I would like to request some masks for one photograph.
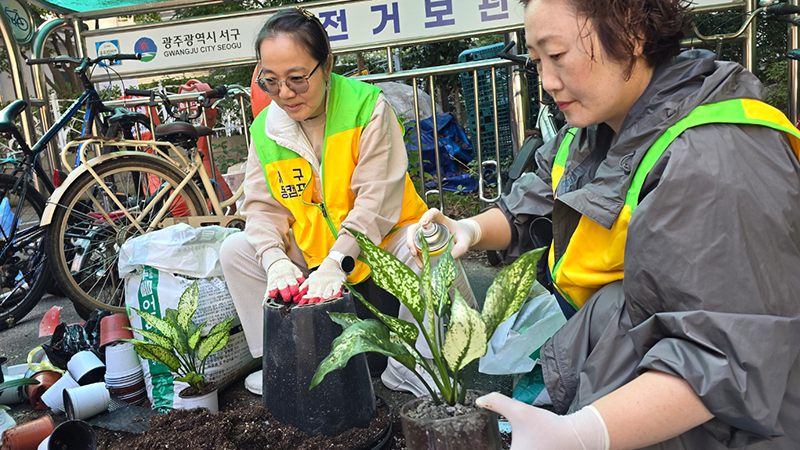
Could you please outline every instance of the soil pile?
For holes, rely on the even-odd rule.
[[[318,449],[335,450],[349,450],[364,446],[387,426],[390,416],[386,407],[380,408],[378,416],[370,422],[369,429],[351,429],[337,436],[310,436],[291,426],[280,424],[264,407],[256,405],[234,410],[222,411],[213,415],[202,409],[188,410],[174,410],[166,414],[153,417],[150,421],[150,429],[143,434],[137,435],[94,428],[98,436],[98,449],[117,450],[153,450],[158,449],[183,450],[213,449],[218,450],[250,450],[255,449],[286,450],[314,450]]]

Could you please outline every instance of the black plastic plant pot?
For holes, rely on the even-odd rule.
[[[341,334],[343,328],[330,319],[327,312],[355,313],[352,294],[346,292],[341,298],[304,306],[289,305],[277,300],[268,300],[264,305],[263,401],[266,407],[276,419],[283,423],[292,425],[309,434],[335,435],[354,427],[366,427],[377,412],[375,397],[365,356],[361,354],[353,357],[343,369],[330,372],[320,384],[309,390],[311,380],[319,364],[330,352],[333,340]]]
[[[97,447],[97,438],[93,430],[90,425],[82,420],[68,420],[55,428],[49,439],[48,450],[95,450]]]
[[[410,400],[401,407],[400,416],[402,428],[407,450],[460,450],[464,449],[485,450],[491,450],[500,449],[502,445],[498,422],[498,413],[480,408],[473,412],[458,416],[438,419],[418,417],[422,411],[433,405],[430,396]]]

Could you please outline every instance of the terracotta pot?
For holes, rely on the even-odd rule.
[[[42,399],[42,395],[56,383],[62,376],[62,374],[52,371],[42,371],[34,374],[31,378],[38,380],[41,383],[37,385],[29,385],[25,386],[25,391],[30,403],[34,410],[45,410],[49,409]]]
[[[412,413],[424,403],[432,403],[430,397],[426,396],[412,400],[404,404],[400,411],[401,422],[407,450],[441,450],[473,448],[478,449],[500,449],[502,444],[498,423],[498,413],[480,408],[474,412],[459,416],[444,419],[414,418]]]
[[[102,318],[100,325],[100,348],[119,339],[133,339],[133,333],[129,330],[124,329],[123,327],[130,327],[131,325],[126,314],[114,314]]]
[[[48,414],[40,418],[5,430],[2,435],[3,447],[6,450],[36,450],[39,444],[53,432],[54,428],[54,424],[52,419]]]

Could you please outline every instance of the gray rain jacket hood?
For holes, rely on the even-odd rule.
[[[659,370],[685,379],[716,418],[652,449],[712,449],[734,447],[753,449],[800,449],[800,275],[800,165],[783,134],[764,127],[721,124],[690,128],[671,144],[646,179],[639,204],[630,221],[625,249],[624,280],[602,287],[540,351],[546,385],[558,413],[575,411],[620,387],[646,370]],[[549,171],[565,130],[537,153],[538,173],[525,175],[499,203],[514,232],[508,254],[513,256],[531,247],[532,224],[543,217],[552,217],[556,259],[561,256],[582,215],[609,229],[622,208],[632,174],[653,142],[668,128],[699,105],[735,98],[761,98],[761,85],[755,77],[735,63],[718,62],[689,51],[656,71],[650,84],[629,113],[618,135],[604,125],[579,130],[572,144],[558,198],[554,202]]]

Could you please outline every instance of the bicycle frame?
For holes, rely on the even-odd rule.
[[[236,221],[244,221],[240,215],[226,216],[224,210],[233,205],[243,194],[243,183],[229,199],[220,201],[215,188],[202,162],[199,152],[194,149],[188,158],[172,143],[159,141],[121,140],[109,140],[94,138],[71,141],[62,153],[62,159],[69,147],[78,147],[78,154],[81,162],[79,167],[70,174],[68,180],[87,172],[91,174],[114,204],[114,209],[120,211],[141,233],[154,231],[152,224],[145,230],[139,222],[116,197],[110,188],[104,184],[93,168],[97,164],[132,153],[149,155],[144,149],[152,149],[154,153],[149,156],[172,165],[185,174],[180,184],[168,188],[173,191],[165,201],[161,201],[166,195],[167,190],[161,190],[154,195],[153,200],[147,208],[139,213],[141,217],[148,216],[152,211],[150,206],[161,203],[162,207],[150,221],[164,227],[177,223],[187,223],[194,227],[213,225],[227,226]],[[169,206],[188,185],[193,182],[195,175],[200,177],[203,192],[210,203],[211,211],[206,208],[204,215],[163,219],[169,210]],[[86,159],[85,153],[90,144],[99,144],[106,146],[122,147],[126,149],[141,147],[141,151],[117,151],[92,159]],[[65,189],[60,188],[50,197],[41,222],[48,225]],[[104,213],[106,208],[102,208],[106,220],[113,224],[112,219]],[[69,182],[64,182],[63,187],[69,186]]]

